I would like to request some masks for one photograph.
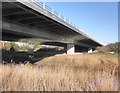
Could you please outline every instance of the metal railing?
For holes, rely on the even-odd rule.
[[[32,2],[33,2],[47,11],[60,19],[70,25],[78,30],[82,35],[86,36],[90,39],[93,39],[91,40],[98,42],[96,40],[91,37],[85,32],[76,25],[69,20],[68,19],[57,12],[53,10],[53,9],[46,5],[44,4],[46,3],[44,3],[39,0],[32,0]]]
[[[39,0],[32,0],[32,2],[33,2],[47,11],[60,19],[70,25],[76,29],[83,35],[88,37],[88,38],[93,40],[97,42],[96,40],[95,40],[91,37],[85,32],[82,30],[76,25],[69,20],[68,19],[57,12],[55,11],[44,3]]]
[[[46,3],[44,3],[39,0],[32,0],[32,2],[33,2],[47,11],[57,17],[65,22],[70,25],[79,30],[81,30],[77,27],[79,26],[77,26],[71,22],[71,21],[67,19],[63,16],[57,12],[53,10],[53,9],[46,5],[44,4]]]

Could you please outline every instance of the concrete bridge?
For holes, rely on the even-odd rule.
[[[2,17],[0,20],[1,22],[2,20],[2,27],[0,27],[0,28],[2,32],[2,40],[15,41],[16,41],[23,38],[39,38],[44,39],[50,41],[48,42],[42,42],[43,44],[63,46],[66,48],[68,54],[72,54],[76,51],[75,50],[79,51],[80,50],[89,50],[98,46],[100,46],[102,45],[86,34],[81,31],[77,26],[61,15],[43,3],[38,0],[14,0],[14,2],[11,2],[11,0],[3,0],[7,2],[2,2]]]

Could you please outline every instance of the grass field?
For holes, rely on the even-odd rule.
[[[50,57],[45,58],[42,60],[33,64],[28,63],[24,64],[12,64],[0,65],[0,70],[1,86],[1,90],[6,91],[118,91],[118,56],[116,55],[112,55],[106,54],[108,55],[102,54],[85,54],[81,55],[77,54],[79,55],[57,55]]]

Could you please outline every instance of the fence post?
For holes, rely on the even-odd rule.
[[[60,19],[60,15],[59,13],[59,17]]]
[[[43,9],[45,9],[45,3],[43,3]]]
[[[54,10],[52,8],[52,14],[54,14]]]

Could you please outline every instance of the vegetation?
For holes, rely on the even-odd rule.
[[[120,53],[120,42],[115,42],[117,43],[112,43],[105,46],[95,48],[97,49],[99,53],[108,53],[109,52]]]
[[[8,44],[8,42],[4,44],[6,50],[10,50],[11,46],[12,47],[17,51],[20,50],[28,50],[29,47],[27,46],[22,45],[24,46],[20,46],[14,42],[9,42]]]
[[[27,43],[28,43],[30,42],[28,42],[25,44],[24,44],[21,46],[20,47],[17,43],[13,42],[4,42],[4,47],[3,48],[7,50],[10,50],[11,46],[12,47],[17,51],[21,50],[24,51],[29,49],[30,48],[35,49],[33,50],[38,49],[42,48],[41,47],[38,43],[35,42],[31,48],[30,45],[30,44],[27,45]],[[0,46],[2,49],[2,42]]]
[[[106,46],[101,47],[97,47],[98,53],[88,54],[79,54],[71,55],[61,54],[50,57],[45,58],[33,64],[31,64],[28,62],[24,62],[25,64],[20,63],[20,64],[11,63],[7,64],[0,64],[0,80],[1,87],[0,85],[0,90],[5,91],[118,91],[118,75],[119,69],[118,69],[120,65],[118,65],[118,57],[117,53],[120,53],[120,51],[119,46],[118,48],[119,43],[114,43],[116,44],[110,44]],[[8,49],[13,45],[16,50],[18,49],[22,49],[14,43],[9,43],[11,44],[6,45]],[[34,49],[38,48],[38,43],[35,43]],[[110,52],[115,52],[115,54],[113,55],[107,53]],[[23,57],[24,59],[24,55],[22,55]]]
[[[34,64],[28,64],[30,63],[24,64],[12,64],[0,65],[0,78],[2,78],[2,86],[0,86],[3,91],[118,91],[118,62],[117,55],[112,55],[94,54],[86,54],[82,55],[58,55],[51,57],[46,58]]]

